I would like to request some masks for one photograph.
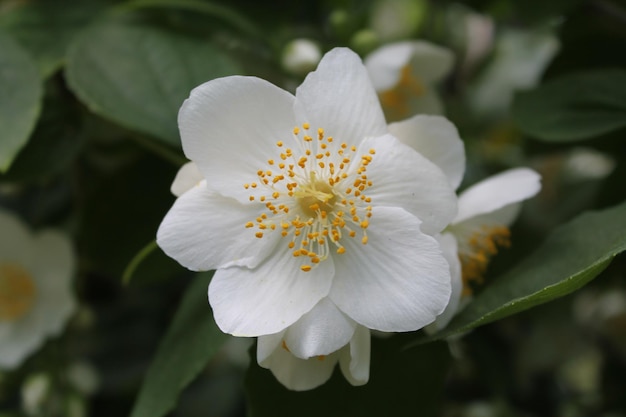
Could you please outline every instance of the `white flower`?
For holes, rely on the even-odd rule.
[[[443,114],[443,106],[434,86],[450,73],[454,62],[454,56],[449,50],[424,41],[404,41],[386,45],[374,51],[365,58],[365,64],[373,84],[379,96],[384,111],[388,121],[395,121],[405,119],[415,114]]]
[[[184,152],[196,165],[203,178],[182,173],[175,183],[188,183],[177,190],[182,193],[164,219],[157,234],[157,242],[166,253],[191,270],[217,270],[209,287],[209,298],[218,326],[225,332],[238,336],[265,336],[263,357],[270,361],[282,353],[271,340],[281,339],[291,354],[302,360],[330,354],[349,345],[364,349],[363,344],[350,342],[369,329],[391,332],[417,330],[432,322],[444,309],[450,296],[450,272],[434,235],[441,231],[456,215],[456,197],[444,173],[431,162],[389,134],[375,91],[359,58],[350,50],[338,48],[325,55],[316,71],[309,74],[294,96],[260,79],[236,76],[212,80],[194,89],[178,115]],[[328,363],[347,362],[328,356]],[[360,368],[354,379],[362,379]]]
[[[71,282],[74,271],[74,254],[68,239],[59,232],[47,230],[34,235],[17,219],[8,213],[0,211],[0,299],[0,368],[11,369],[16,368],[22,361],[39,347],[47,337],[58,335],[75,308],[75,301],[72,293]]]
[[[450,300],[445,310],[436,320],[429,330],[444,328],[458,310],[463,296],[471,294],[470,282],[481,282],[490,258],[498,252],[498,247],[507,247],[511,244],[509,228],[518,215],[521,208],[521,202],[537,194],[541,187],[539,174],[529,168],[518,168],[506,171],[488,178],[470,187],[461,193],[458,198],[458,212],[456,217],[437,239],[449,264],[452,281]],[[401,122],[391,124],[388,131],[404,143],[414,148],[442,169],[448,177],[452,187],[456,188],[460,185],[465,168],[465,153],[463,144],[454,126],[444,118],[439,116],[417,116]]]
[[[285,46],[282,57],[282,64],[284,68],[292,74],[304,76],[309,72],[315,69],[322,56],[319,46],[314,42],[308,39],[301,38],[299,39],[294,39]]]

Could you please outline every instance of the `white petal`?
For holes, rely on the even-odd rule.
[[[364,246],[360,240],[345,238],[341,241],[347,250],[344,254],[334,256],[336,276],[329,296],[341,310],[360,324],[372,329],[389,332],[415,331],[432,322],[444,309],[450,297],[450,271],[447,263],[436,240],[420,231],[420,220],[400,208],[374,207],[367,233],[370,241]]]
[[[463,285],[461,273],[461,267],[458,255],[457,241],[453,235],[449,233],[437,236],[438,241],[440,242],[443,254],[449,264],[451,276],[451,293],[450,300],[443,313],[438,316],[433,324],[429,325],[426,329],[429,333],[438,331],[446,327],[447,325],[457,312],[461,298],[463,289]]]
[[[365,58],[364,62],[375,89],[379,92],[391,89],[397,84],[400,79],[402,68],[409,64],[413,51],[412,42],[397,42],[380,47],[371,53]]]
[[[456,189],[461,183],[465,169],[465,152],[464,145],[455,126],[444,117],[436,116],[418,115],[400,122],[389,124],[389,132],[402,142],[408,145],[437,165],[446,175],[452,187]]]
[[[185,192],[197,185],[204,179],[196,164],[193,162],[188,162],[181,167],[177,173],[170,190],[175,196],[179,197]]]
[[[75,271],[76,261],[74,251],[67,236],[57,231],[47,230],[37,234],[33,249],[37,261],[28,267],[33,275],[39,296],[37,300],[38,307],[47,312],[41,316],[45,323],[46,335],[56,335],[60,333],[69,318],[76,308],[76,302],[74,297],[72,284]]]
[[[494,212],[511,204],[516,203],[531,197],[538,193],[541,187],[539,174],[532,170],[527,168],[518,168],[506,171],[488,178],[480,182],[469,188],[460,194],[458,202],[458,213],[453,223],[456,224],[476,216]]]
[[[282,331],[274,334],[259,336],[257,339],[257,362],[261,364],[266,361],[276,348],[280,347],[282,343],[285,332],[286,331]]]
[[[275,142],[283,140],[288,147],[293,141],[292,131],[295,124],[293,113],[293,95],[263,80],[252,77],[231,76],[210,81],[195,88],[180,109],[178,120],[184,152],[188,158],[196,163],[210,187],[225,195],[238,198],[243,201],[248,198],[242,185],[257,180],[256,170],[266,168],[268,159],[277,157],[279,152]]]
[[[409,114],[403,118],[405,118],[416,114],[431,115],[444,115],[444,105],[435,87],[424,87],[424,90],[422,94],[413,96],[410,97],[408,103]]]
[[[338,359],[339,354],[337,353],[321,358],[312,358],[307,360],[301,359],[296,357],[280,346],[273,351],[273,353],[263,361],[258,364],[265,368],[270,369],[277,380],[289,389],[297,391],[309,390],[318,387],[327,381],[331,376]]]
[[[410,65],[415,73],[426,83],[434,83],[439,81],[449,74],[452,69],[454,62],[454,56],[450,50],[424,41],[412,41],[413,52]]]
[[[321,355],[327,355],[347,345],[354,333],[356,326],[355,322],[341,313],[330,299],[324,297],[315,307],[287,329],[285,336],[285,342],[292,354],[300,358],[305,359]]]
[[[300,267],[304,261],[294,257],[287,248],[287,242],[281,242],[274,253],[254,269],[235,267],[217,270],[209,286],[209,300],[214,312],[216,322],[223,332],[239,336],[257,336],[278,333],[295,322],[308,312],[324,297],[328,295],[334,274],[333,259],[325,259],[309,272],[302,272]]]
[[[32,247],[33,245],[33,237],[30,231],[25,224],[20,221],[17,217],[4,210],[0,210],[0,261],[5,261],[14,262],[23,266],[32,264],[37,259],[33,259]]]
[[[338,141],[344,142],[350,145],[357,144],[366,137],[379,136],[387,132],[386,123],[380,106],[378,98],[360,58],[353,52],[345,48],[335,48],[326,54],[321,61],[316,71],[309,74],[301,86],[297,89],[295,108],[298,119],[302,122],[308,122],[313,129],[323,128],[328,136],[332,136]]]
[[[372,198],[372,205],[394,207],[401,207],[422,220],[421,228],[423,232],[431,234],[437,233],[449,224],[456,214],[456,196],[445,175],[439,168],[420,154],[391,135],[386,135],[381,137],[365,140],[359,149],[360,154],[367,154],[370,148],[376,150],[372,161],[367,167],[367,177],[373,183],[371,187],[367,188],[366,195]]]
[[[163,220],[157,232],[157,242],[167,255],[175,259],[184,266],[192,270],[207,270],[236,265],[255,267],[273,250],[279,237],[279,233],[268,233],[261,239],[255,237],[256,228],[245,228],[246,223],[255,220],[266,207],[260,203],[243,204],[232,198],[222,196],[207,189],[204,181],[198,186],[193,188],[178,198]]]
[[[363,385],[368,382],[369,378],[371,344],[370,331],[366,328],[362,326],[358,326],[348,347],[344,348],[341,352],[340,363],[340,367],[344,376],[352,385],[357,386]]]

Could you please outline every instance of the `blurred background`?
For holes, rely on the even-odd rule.
[[[516,95],[567,75],[626,69],[626,2],[619,0],[498,0],[452,1],[404,0],[274,1],[130,0],[1,0],[0,5],[0,79],[0,121],[18,133],[1,141],[0,208],[18,219],[33,233],[50,228],[62,231],[72,243],[75,263],[71,286],[75,307],[63,326],[12,369],[0,369],[0,416],[129,416],[147,371],[186,290],[198,278],[166,256],[153,244],[158,225],[174,200],[169,187],[184,159],[176,125],[177,109],[193,87],[212,78],[235,74],[256,75],[293,92],[325,52],[336,46],[348,46],[365,58],[382,47],[403,41],[425,41],[449,51],[454,59],[450,69],[428,85],[441,107],[422,111],[445,114],[457,127],[466,145],[468,167],[462,188],[511,167],[528,166],[543,174],[542,194],[525,203],[522,214],[512,230],[512,247],[495,256],[477,293],[537,247],[552,230],[586,211],[614,206],[626,198],[626,149],[623,127],[555,140],[533,129],[533,123],[550,111],[519,100]],[[626,416],[626,258],[621,254],[589,285],[564,297],[449,340],[401,351],[410,334],[374,342],[370,391],[350,391],[338,374],[322,389],[300,394],[287,392],[269,374],[248,357],[252,341],[228,338],[182,393],[170,416],[188,417],[338,415],[411,415],[457,417],[546,416]],[[583,110],[590,113],[603,110],[605,90],[597,88],[598,103]],[[353,404],[384,390],[376,407]],[[626,94],[621,95],[619,118],[626,121]],[[607,91],[626,87],[607,79]],[[0,229],[0,241],[12,240]],[[394,380],[405,388],[395,391]]]

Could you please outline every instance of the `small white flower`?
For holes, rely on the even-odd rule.
[[[443,114],[443,105],[434,86],[450,73],[454,62],[454,56],[449,50],[424,41],[404,41],[386,45],[374,51],[365,58],[365,64],[375,89],[378,93],[384,111],[388,121],[395,121],[405,119],[415,114]]]
[[[0,211],[0,299],[0,368],[14,369],[41,345],[47,337],[58,335],[75,309],[75,301],[72,293],[71,284],[74,268],[74,254],[67,236],[55,231],[47,230],[34,235],[17,219],[8,213]]]
[[[282,64],[285,69],[292,74],[304,76],[309,72],[315,69],[322,57],[321,51],[318,45],[314,42],[308,39],[299,38],[301,39],[294,39],[285,46],[282,57]]]
[[[511,244],[509,228],[518,215],[521,208],[521,202],[537,194],[541,187],[539,174],[529,168],[518,168],[506,171],[488,178],[470,187],[461,193],[458,198],[458,212],[456,217],[438,238],[445,257],[449,263],[451,275],[451,298],[445,310],[436,320],[432,327],[438,330],[445,327],[458,310],[463,296],[471,294],[470,282],[481,282],[490,258],[497,253],[499,247],[507,247]],[[456,189],[460,185],[465,168],[465,153],[463,143],[453,125],[443,117],[421,115],[390,125],[389,130],[395,137],[418,151],[442,169],[448,177],[451,185]]]
[[[456,214],[456,197],[444,173],[437,166],[389,134],[376,94],[362,63],[352,51],[339,48],[329,52],[293,95],[257,78],[235,76],[213,80],[194,89],[178,115],[184,153],[196,164],[202,179],[190,169],[177,178],[176,193],[180,195],[158,229],[157,242],[166,253],[191,270],[217,270],[209,287],[209,298],[218,326],[225,332],[238,336],[261,336],[264,348],[259,362],[281,373],[271,362],[285,352],[302,361],[326,355],[329,363],[353,363],[339,358],[342,349],[364,349],[361,335],[369,329],[391,332],[417,330],[432,322],[444,309],[450,296],[450,271],[434,236],[442,230]],[[355,381],[363,380],[363,370],[358,366],[351,375]]]

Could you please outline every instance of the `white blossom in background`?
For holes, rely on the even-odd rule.
[[[405,119],[416,114],[440,115],[444,112],[443,104],[436,89],[437,84],[443,80],[451,71],[454,63],[454,57],[451,51],[442,47],[423,41],[402,41],[383,46],[369,54],[365,59],[365,64],[373,84],[379,96],[387,121],[391,122]]]
[[[51,379],[49,375],[44,373],[37,373],[27,377],[21,387],[21,400],[23,412],[28,416],[39,416],[44,414],[47,399],[49,398],[51,390]]]
[[[72,288],[72,281],[75,265],[74,254],[68,238],[59,232],[51,230],[45,230],[33,235],[24,224],[11,214],[0,210],[0,290],[0,368],[13,369],[19,366],[22,361],[42,345],[46,338],[60,334],[76,306]]]
[[[322,53],[318,44],[311,40],[302,38],[291,40],[284,48],[282,56],[282,65],[284,69],[293,74],[297,75],[304,76],[309,72],[315,69],[322,57]]]
[[[519,90],[528,89],[536,85],[544,71],[558,51],[560,46],[558,38],[548,30],[534,31],[527,31],[510,29],[499,33],[496,37],[493,49],[493,55],[488,65],[469,89],[467,97],[471,109],[477,116],[486,117],[499,117],[507,113],[512,102],[515,91]]]
[[[458,310],[463,297],[471,295],[470,282],[481,282],[491,257],[497,253],[499,247],[508,247],[510,243],[510,233],[509,228],[517,217],[521,208],[521,202],[537,194],[541,188],[539,173],[527,168],[516,168],[492,176],[468,188],[458,195],[458,212],[455,218],[438,237],[444,254],[449,263],[452,280],[451,297],[446,309],[429,329],[438,330],[445,327]],[[390,133],[419,152],[438,166],[445,172],[453,188],[459,188],[465,169],[465,153],[463,143],[454,125],[441,116],[431,116],[419,115],[406,120],[388,125]]]
[[[311,72],[293,95],[258,78],[235,76],[212,80],[194,89],[179,111],[179,123],[184,153],[196,166],[201,178],[189,167],[177,179],[173,187],[180,196],[165,217],[157,233],[157,243],[170,256],[191,270],[217,270],[209,287],[209,299],[217,324],[225,332],[236,336],[259,337],[259,364],[270,368],[281,382],[292,389],[307,389],[324,382],[337,362],[350,382],[365,383],[369,370],[369,329],[387,332],[415,331],[433,322],[449,302],[451,281],[449,267],[434,236],[443,230],[456,215],[456,195],[446,175],[434,163],[390,135],[375,91],[360,59],[352,51],[338,47],[324,56],[315,72]],[[298,376],[307,372],[289,373],[293,363],[322,364],[318,376],[304,382]]]

